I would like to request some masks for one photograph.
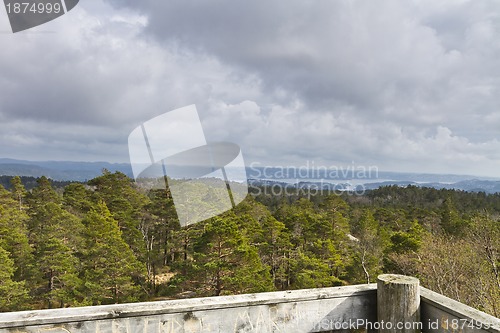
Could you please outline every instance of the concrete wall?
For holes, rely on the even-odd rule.
[[[353,325],[376,320],[376,284],[354,286],[230,296],[156,302],[76,308],[34,311],[0,314],[0,333],[14,332],[75,333],[83,332],[94,333],[144,333],[253,332],[257,333],[276,332],[327,332],[346,324]]]

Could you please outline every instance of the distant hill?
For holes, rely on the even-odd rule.
[[[296,178],[290,177],[285,178],[281,177],[272,177],[274,175],[290,175],[290,173],[277,171],[271,172],[267,169],[266,175],[271,177],[263,177],[264,171],[255,169],[248,171],[249,183],[256,186],[273,186],[318,189],[340,191],[356,191],[358,193],[379,188],[383,186],[389,186],[394,185],[402,187],[412,186],[427,187],[439,189],[453,189],[471,192],[500,193],[500,179],[479,177],[468,175],[410,173],[388,172],[381,171],[368,177],[360,177],[362,178],[340,176],[338,177],[328,177],[328,175],[321,175],[316,173],[314,178],[310,179],[300,176]]]
[[[119,171],[124,173],[129,176],[132,176],[132,171],[130,165],[125,163],[91,162],[50,161],[30,161],[0,158],[0,175],[11,176],[15,175],[37,177],[45,176],[54,180],[61,181],[84,181],[92,179],[102,174],[102,170],[106,169],[112,172]]]
[[[472,192],[500,193],[500,179],[478,177],[467,175],[439,174],[411,173],[389,172],[383,171],[366,174],[366,177],[356,178],[356,172],[341,172],[333,173],[326,170],[313,170],[308,171],[293,169],[284,169],[273,167],[249,167],[246,171],[250,184],[258,186],[293,186],[302,188],[313,187],[333,190],[374,189],[384,186],[396,185],[403,187],[411,185],[441,189],[454,189]],[[89,162],[54,161],[31,161],[0,158],[0,176],[16,176],[38,177],[45,176],[55,181],[75,181],[84,182],[102,174],[102,170],[106,169],[112,172],[119,171],[133,178],[131,166],[127,163]],[[241,180],[246,178],[242,171]]]
[[[484,192],[489,194],[500,193],[500,181],[471,179],[466,181],[462,181],[454,183],[439,183],[437,182],[427,183],[408,181],[388,181],[363,183],[357,182],[354,184],[347,182],[334,182],[331,180],[325,180],[321,182],[313,182],[301,181],[297,183],[288,183],[270,180],[249,179],[249,184],[253,186],[262,187],[286,187],[317,190],[342,191],[354,191],[358,193],[363,193],[364,191],[377,189],[381,187],[395,185],[401,187],[413,186],[422,187],[426,187],[438,189],[452,189],[470,192]]]

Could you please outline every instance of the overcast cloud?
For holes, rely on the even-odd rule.
[[[0,10],[0,156],[31,160],[60,160],[128,162],[127,136],[141,122],[170,110],[196,103],[208,140],[227,140],[241,145],[248,166],[254,163],[281,166],[310,164],[341,167],[350,165],[377,166],[380,170],[500,176],[500,2],[444,0],[408,1],[342,1],[271,0],[260,1],[212,0],[208,1],[172,0],[118,1],[85,0],[61,18],[26,32],[11,34],[6,12]]]

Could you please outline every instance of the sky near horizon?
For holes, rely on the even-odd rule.
[[[500,1],[431,0],[411,1],[387,0],[374,1],[342,0],[334,1],[284,0],[250,1],[220,0],[195,1],[191,0],[84,0],[64,16],[36,28],[12,35],[5,9],[0,12],[0,157],[30,160],[54,160],[128,162],[127,136],[142,123],[165,112],[196,103],[207,141],[230,141],[241,146],[247,165],[298,166],[310,165],[339,167],[356,165],[390,171],[465,174],[500,178]]]

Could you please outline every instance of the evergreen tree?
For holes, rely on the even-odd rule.
[[[49,202],[57,203],[61,203],[61,199],[52,186],[50,181],[47,177],[43,176],[37,179],[37,185],[31,192],[28,196],[29,205],[32,210],[39,206],[42,206]]]
[[[284,205],[277,211],[277,217],[282,218],[286,226],[290,231],[291,241],[294,246],[289,256],[289,276],[290,286],[294,288],[306,288],[309,282],[311,287],[318,286],[331,286],[341,284],[341,279],[345,274],[345,265],[347,261],[343,254],[347,255],[347,232],[346,219],[341,215],[346,213],[347,207],[341,198],[329,197],[320,205],[320,209],[314,207],[313,203],[301,197],[294,205]]]
[[[422,244],[422,239],[424,232],[423,228],[419,224],[417,220],[414,220],[409,230],[407,231],[395,231],[390,237],[389,252],[402,253],[413,251],[414,252],[418,251]]]
[[[57,307],[64,307],[67,305],[78,305],[82,300],[82,294],[78,291],[81,287],[81,282],[78,277],[79,261],[74,252],[63,239],[55,237],[50,233],[45,233],[38,240],[36,252],[37,265],[36,266],[41,274],[40,288],[38,290],[43,292],[39,296],[40,299],[45,299],[48,308]]]
[[[31,277],[34,263],[33,262],[32,250],[28,241],[26,225],[28,218],[27,214],[19,208],[17,199],[13,199],[10,193],[0,186],[0,240],[4,248],[9,252],[14,262],[15,271],[13,278],[18,281],[25,280]]]
[[[361,217],[354,229],[357,241],[353,243],[353,260],[351,268],[351,279],[357,282],[363,282],[370,283],[381,271],[384,246],[384,237],[380,234],[379,226],[373,216],[373,214],[370,209],[365,209],[362,213]]]
[[[19,210],[22,210],[24,206],[24,203],[27,192],[24,186],[21,181],[21,178],[18,176],[16,176],[11,179],[11,181],[12,191],[11,189],[13,199],[18,203]]]
[[[331,237],[338,247],[347,240],[347,235],[350,231],[349,223],[348,219],[349,213],[349,207],[347,203],[338,195],[332,194],[325,198],[325,199],[321,205],[321,208],[324,212],[327,219],[331,225]]]
[[[82,237],[83,226],[78,218],[62,208],[61,199],[52,187],[48,179],[43,177],[38,180],[38,186],[34,188],[28,197],[29,212],[28,229],[30,242],[34,249],[35,265],[36,273],[32,276],[35,283],[34,293],[36,300],[44,303],[46,307],[50,308],[55,306],[60,307],[79,304],[81,297],[78,292],[81,282],[78,278],[78,272],[80,265],[78,257],[82,242]]]
[[[444,200],[442,207],[441,214],[441,226],[445,232],[451,235],[461,235],[465,230],[466,225],[466,221],[462,219],[454,204],[452,199],[449,197]]]
[[[244,236],[249,240],[250,245],[255,246],[258,250],[262,263],[270,268],[270,273],[274,282],[275,287],[282,290],[288,288],[290,281],[288,274],[290,270],[289,263],[290,254],[292,247],[288,230],[284,224],[274,218],[268,208],[251,197],[248,197],[237,206],[234,212],[238,218],[237,223]]]
[[[0,267],[2,268],[0,271],[0,311],[14,311],[21,310],[27,306],[28,294],[24,282],[17,282],[12,279],[15,271],[14,262],[10,257],[8,252],[0,245]]]
[[[140,260],[145,261],[146,254],[147,250],[143,235],[141,233],[140,227],[143,217],[144,207],[149,204],[149,199],[145,194],[141,193],[135,184],[134,181],[121,172],[111,173],[105,169],[102,175],[89,181],[87,184],[94,187],[94,201],[97,202],[100,200],[104,201],[112,216],[118,223],[123,238],[133,251],[136,257]]]
[[[77,183],[73,183],[68,185],[64,188],[63,197],[63,202],[65,206],[69,211],[78,216],[83,217],[91,208],[93,204],[92,201],[92,192],[88,189],[83,184]]]
[[[319,241],[317,247],[321,247],[324,248],[324,256],[318,256],[304,253],[299,251],[298,256],[293,265],[294,276],[291,277],[294,281],[293,286],[295,289],[314,288],[319,288],[337,286],[344,284],[344,282],[335,275],[339,258],[331,241]]]
[[[290,284],[290,279],[289,275],[290,269],[290,254],[292,250],[292,245],[288,231],[283,223],[275,219],[273,216],[270,215],[265,217],[261,220],[263,233],[263,241],[259,247],[260,255],[264,264],[270,267],[270,271],[275,287],[281,290],[284,290],[288,288]]]
[[[84,236],[85,242],[85,248],[83,252],[83,278],[85,282],[85,289],[86,301],[92,304],[105,304],[136,301],[144,296],[138,283],[145,274],[145,268],[135,257],[131,249],[123,239],[118,223],[112,216],[104,202],[99,202],[86,216],[83,221],[85,226]]]
[[[156,289],[156,277],[159,272],[163,271],[166,266],[174,262],[180,256],[182,256],[183,249],[180,245],[182,236],[176,234],[180,228],[173,202],[168,189],[154,189],[148,192],[149,202],[144,208],[140,225],[140,229],[143,237],[146,243],[146,266],[148,274],[148,280],[155,291]]]
[[[240,231],[233,215],[223,217],[215,217],[209,220],[205,226],[204,231],[194,248],[193,264],[190,277],[195,279],[194,286],[201,295],[215,295],[269,291],[273,289],[272,281],[269,273],[269,269],[262,264],[255,248],[249,245],[248,241]]]

